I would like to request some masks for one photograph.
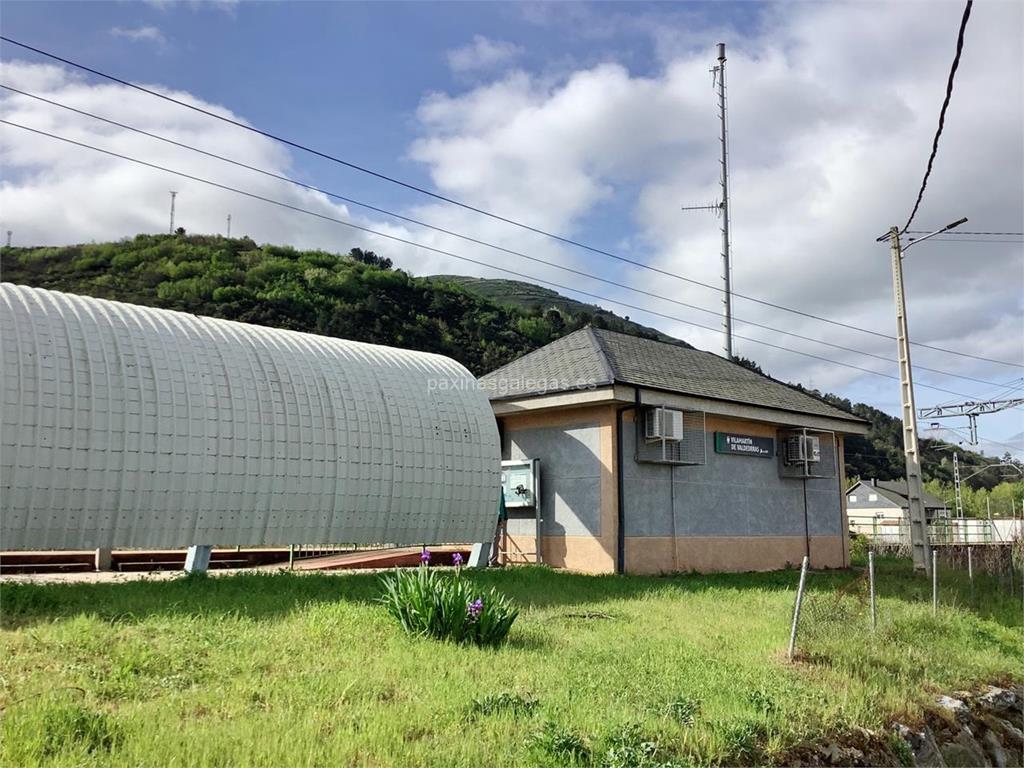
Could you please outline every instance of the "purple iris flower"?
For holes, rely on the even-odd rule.
[[[420,558],[421,563],[425,565],[429,564],[431,557],[431,553],[427,548],[423,548]]]
[[[483,607],[483,603],[482,599],[478,598],[467,605],[467,611],[469,616],[472,621],[476,621],[482,613]]]
[[[457,552],[453,554],[452,560],[452,564],[457,567],[463,565],[463,558],[461,553]]]

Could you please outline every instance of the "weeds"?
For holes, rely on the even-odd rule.
[[[579,765],[588,765],[591,757],[590,749],[584,738],[578,734],[552,721],[546,721],[540,730],[530,735],[527,740],[527,746],[533,751],[560,764]]]
[[[9,765],[21,765],[61,757],[63,762],[72,762],[71,756],[108,753],[122,741],[122,732],[116,721],[106,713],[89,709],[80,704],[49,701],[35,707],[6,713],[2,723],[3,742],[13,742]]]
[[[508,714],[515,718],[531,715],[539,704],[537,699],[507,692],[501,692],[474,699],[470,708],[470,717]]]
[[[700,701],[694,698],[683,695],[668,704],[668,711],[672,718],[681,725],[686,726],[690,726],[694,724],[700,711]]]

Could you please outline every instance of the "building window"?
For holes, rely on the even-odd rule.
[[[873,493],[872,493],[868,495],[868,501],[870,502],[877,501],[878,499],[878,495]]]
[[[853,495],[849,495],[848,499],[850,503],[856,503],[857,501],[857,495],[855,494],[851,494]]]

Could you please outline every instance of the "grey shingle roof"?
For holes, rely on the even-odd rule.
[[[854,488],[862,488],[867,491],[872,492],[876,491],[894,503],[902,507],[907,507],[909,503],[907,498],[908,490],[906,480],[885,481],[877,480],[874,485],[869,481],[862,480]],[[926,508],[942,508],[946,506],[945,502],[925,491],[922,496]],[[854,492],[853,488],[849,492]]]
[[[488,390],[492,401],[619,383],[683,394],[862,423],[862,419],[789,386],[707,352],[601,329],[584,328],[530,353],[482,377],[480,381]]]

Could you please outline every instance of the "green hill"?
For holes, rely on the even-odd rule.
[[[448,275],[420,278],[392,268],[390,260],[355,248],[343,255],[321,251],[299,251],[288,246],[260,245],[247,238],[186,235],[141,235],[123,241],[58,247],[0,248],[0,274],[5,281],[264,325],[438,353],[455,358],[476,374],[484,373],[588,324],[689,346],[683,342],[610,312],[528,283]],[[871,407],[824,393],[813,393],[872,422],[870,435],[847,439],[847,475],[890,479],[903,476],[900,420]],[[944,481],[951,479],[950,453],[935,441],[922,441],[924,477]],[[1001,480],[996,469],[977,476],[971,485],[990,489]],[[961,451],[963,463],[978,466],[993,459]],[[754,361],[740,360],[742,364],[757,368]]]
[[[632,321],[627,317],[621,317],[599,306],[578,301],[567,297],[553,290],[525,282],[505,279],[494,279],[452,275],[440,275],[429,278],[459,284],[470,292],[500,304],[533,312],[554,310],[564,315],[576,317],[589,317],[592,325],[602,322],[603,326],[634,335],[655,339],[691,349],[692,345],[654,329]]]

